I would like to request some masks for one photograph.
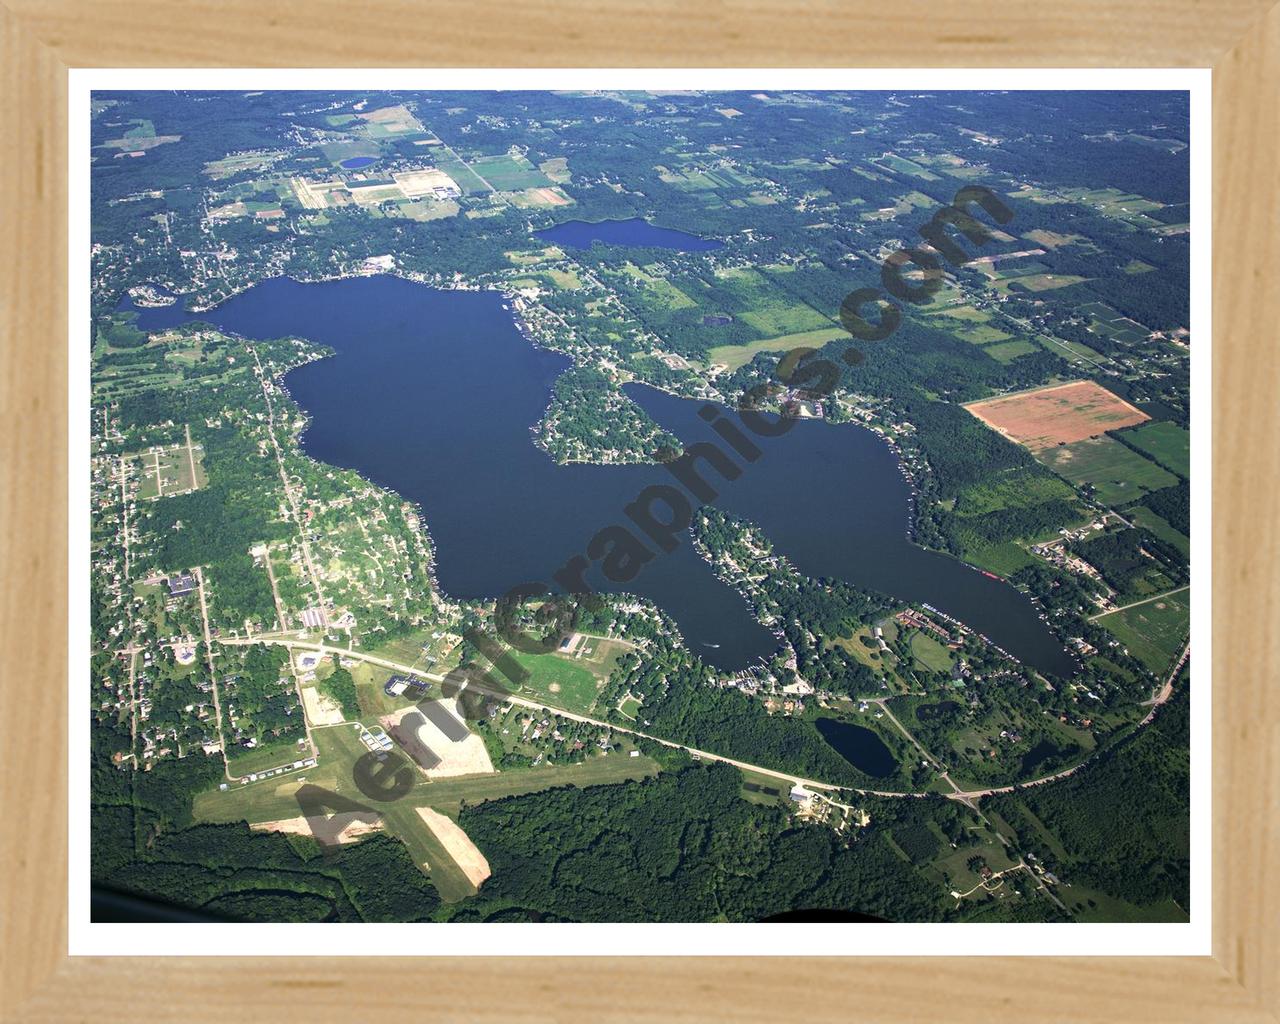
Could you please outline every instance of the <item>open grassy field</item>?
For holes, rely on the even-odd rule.
[[[1017,282],[1018,287],[1033,292],[1042,292],[1066,287],[1086,281],[1088,278],[1081,276],[1060,274],[1045,273],[1041,274],[1031,274],[1019,278]]]
[[[493,191],[464,161],[442,147],[436,147],[431,152],[436,167],[454,180],[466,195],[471,195]]]
[[[938,311],[943,315],[964,321],[979,323],[985,323],[991,319],[991,313],[967,305],[956,305]]]
[[[742,313],[740,319],[768,336],[783,336],[803,332],[810,332],[831,327],[830,319],[807,305],[779,298]]]
[[[460,211],[459,205],[451,200],[416,199],[397,204],[397,210],[400,215],[416,222],[427,222],[456,216]]]
[[[541,272],[561,290],[574,290],[579,288],[583,285],[576,273],[572,271],[553,268],[549,268]]]
[[[1043,229],[1037,229],[1025,233],[1022,237],[1049,249],[1053,249],[1087,240],[1082,235],[1058,233]]]
[[[698,304],[664,276],[656,276],[628,261],[616,275],[624,278],[636,291],[634,296],[643,306],[666,312],[694,307]],[[616,276],[613,272],[608,276]]]
[[[1051,353],[1065,359],[1072,364],[1095,364],[1101,362],[1103,358],[1100,353],[1078,342],[1044,336],[1039,336],[1037,339],[1042,348]]]
[[[568,160],[563,156],[549,159],[539,164],[539,169],[551,180],[561,184],[570,182],[572,176],[568,166]]]
[[[750,362],[760,352],[785,352],[797,347],[820,348],[828,342],[849,336],[843,328],[831,327],[796,333],[745,344],[716,346],[708,351],[707,362],[727,365],[730,371],[736,370]]]
[[[1147,415],[1093,381],[1074,381],[967,404],[965,408],[976,417],[1006,437],[1034,451],[1099,435],[1107,431],[1144,422],[1149,419]]]
[[[516,208],[539,208],[572,205],[575,201],[559,187],[541,186],[506,193],[507,200]]]
[[[1055,472],[1078,485],[1091,484],[1099,500],[1108,505],[1120,505],[1134,500],[1149,492],[1177,484],[1176,478],[1164,469],[1112,438],[1105,435],[1047,449],[1038,453],[1039,460]]]
[[[913,191],[896,199],[893,205],[859,214],[862,220],[873,221],[889,220],[918,209],[927,209],[940,204],[935,200],[921,192]]]
[[[868,161],[877,167],[894,171],[927,180],[939,180],[939,176],[910,160],[899,156],[893,153],[886,153],[882,156]]]
[[[923,669],[934,672],[949,672],[954,662],[953,654],[947,647],[931,636],[919,630],[910,637],[910,649],[915,662]]]
[[[1020,339],[1016,339],[988,345],[983,348],[983,352],[1002,363],[1008,363],[1021,356],[1036,351],[1036,346],[1030,342]]]
[[[618,704],[618,711],[624,717],[634,721],[637,712],[642,705],[642,702],[631,694],[627,694]]]
[[[966,341],[976,345],[986,345],[1010,339],[1013,335],[985,323],[978,323],[973,326],[965,329],[956,331],[956,335]]]
[[[1190,611],[1190,588],[1099,617],[1094,621],[1112,633],[1125,644],[1131,654],[1154,672],[1160,673],[1169,668],[1188,632]]]
[[[1185,479],[1189,478],[1190,464],[1190,432],[1167,420],[1149,423],[1125,433],[1124,437],[1127,442],[1145,452],[1157,462]]]
[[[878,673],[888,670],[885,661],[885,653],[880,651],[869,627],[861,624],[851,637],[830,637],[830,643],[843,649],[857,660]],[[864,641],[873,644],[869,648]]]

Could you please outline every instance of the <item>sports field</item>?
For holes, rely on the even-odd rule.
[[[1043,450],[1038,455],[1039,460],[1060,475],[1078,485],[1093,485],[1097,499],[1108,505],[1119,505],[1135,500],[1148,492],[1175,485],[1178,481],[1172,474],[1111,437],[1101,436]]]
[[[1149,419],[1147,415],[1093,381],[1074,381],[1007,396],[970,403],[964,407],[976,417],[1006,437],[1034,451],[1095,437],[1108,431],[1144,422]]]
[[[595,666],[557,654],[535,655],[512,651],[512,655],[530,675],[522,684],[521,691],[528,696],[545,698],[549,705],[579,712],[589,711],[595,700],[600,683],[607,677],[607,671],[599,677],[592,670]]]

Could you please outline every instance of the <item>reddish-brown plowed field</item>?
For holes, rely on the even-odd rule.
[[[1150,417],[1103,387],[1091,381],[1075,381],[1013,395],[971,403],[965,406],[971,413],[1007,438],[1036,451],[1101,435],[1107,431],[1130,426],[1146,421]]]

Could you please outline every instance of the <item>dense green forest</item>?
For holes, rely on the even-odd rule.
[[[787,910],[814,908],[852,910],[895,921],[933,919],[940,911],[941,891],[903,862],[876,831],[841,838],[824,827],[792,825],[781,809],[750,803],[740,798],[740,775],[728,766],[691,767],[641,782],[504,799],[463,809],[461,825],[485,852],[494,874],[483,886],[476,904],[463,907],[453,920],[701,921],[709,920],[756,921]]]

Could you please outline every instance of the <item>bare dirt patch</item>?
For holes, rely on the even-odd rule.
[[[314,687],[303,687],[302,692],[303,703],[307,719],[313,726],[340,724],[345,720],[340,706],[330,698],[322,694]]]
[[[1108,431],[1134,425],[1149,420],[1149,416],[1093,381],[1075,381],[1008,396],[971,403],[965,406],[969,412],[1004,436],[1035,451],[1099,436]]]
[[[430,808],[421,807],[416,810],[436,838],[443,846],[471,883],[477,889],[491,874],[490,866],[482,853],[459,826],[450,818]]]
[[[252,823],[250,827],[255,830],[314,836],[321,844],[332,845],[354,842],[364,835],[383,829],[382,817],[373,811],[338,812],[328,817],[319,815]]]

